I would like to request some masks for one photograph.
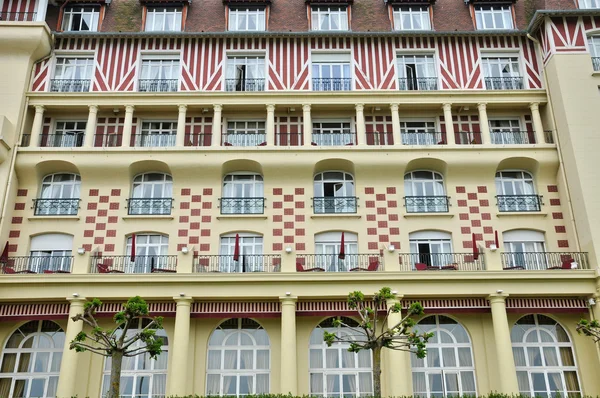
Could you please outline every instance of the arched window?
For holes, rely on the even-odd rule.
[[[352,328],[359,326],[357,322],[349,318],[340,318],[348,327],[340,326],[336,328],[333,324],[334,318],[330,318],[320,323],[311,333],[309,349],[310,395],[327,397],[352,396],[369,396],[373,394],[372,375],[372,354],[370,350],[362,350],[357,353],[349,352],[350,344],[345,342],[336,342],[329,348],[324,341],[324,332],[336,333],[339,337],[352,338],[365,338]]]
[[[270,389],[270,344],[267,332],[256,321],[246,318],[226,320],[214,330],[209,340],[207,363],[207,380],[206,395],[215,395],[244,396],[242,395],[269,393]]]
[[[543,315],[534,314],[525,316],[518,320],[511,330],[511,339],[520,393],[524,395],[554,397],[559,395],[564,397],[571,396],[582,396],[578,376],[578,371],[574,356],[572,343],[565,329],[553,319]]]
[[[356,202],[354,182],[352,175],[348,173],[335,171],[329,171],[318,174],[314,177],[314,194],[313,203],[314,213],[356,213]]]
[[[154,234],[135,234],[135,261],[131,263],[130,259],[132,252],[132,236],[127,237],[126,252],[127,257],[125,262],[124,273],[149,273],[156,269],[169,269],[168,247],[170,238],[166,235]]]
[[[132,196],[129,200],[128,209],[128,214],[132,215],[153,214],[158,214],[167,215],[171,213],[172,201],[172,189],[173,181],[170,175],[162,173],[146,173],[138,175],[134,179],[132,189]]]
[[[445,192],[444,184],[442,175],[436,172],[430,171],[415,171],[405,174],[404,178],[405,198],[406,212],[412,213],[448,212],[448,199]]]
[[[540,197],[536,194],[534,181],[532,175],[525,171],[501,171],[496,173],[495,182],[496,186],[498,207],[500,211],[540,211],[541,207]]]
[[[225,176],[223,184],[223,196],[220,204],[221,210],[221,214],[262,214],[264,211],[264,196],[263,177],[257,174],[247,173],[242,174],[230,174]]]
[[[425,264],[430,267],[443,267],[452,264],[453,260],[451,234],[446,232],[438,231],[417,231],[409,234],[410,249],[411,257],[411,262],[414,268],[416,263]]]
[[[340,260],[341,244],[341,232],[328,232],[315,235],[315,267],[324,269],[329,272],[343,272],[358,267],[358,249],[357,234],[349,232],[344,232],[344,258]]]
[[[162,351],[155,361],[147,354],[123,358],[120,389],[121,389],[120,398],[144,398],[161,397],[166,394],[166,389],[167,369],[169,344],[167,335],[164,329],[160,329],[156,331],[156,336],[161,337],[163,341]],[[103,377],[102,396],[106,395],[110,386],[111,358],[107,358],[105,361]],[[131,336],[138,332],[152,322],[148,319],[141,319],[137,328],[128,330],[127,335]],[[138,341],[133,347],[141,347],[142,343]]]
[[[0,397],[47,398],[55,397],[63,349],[65,341],[65,334],[59,325],[51,321],[30,321],[17,329],[8,339],[1,354],[0,377]]]
[[[239,255],[237,261],[234,257],[236,250],[236,233],[221,236],[219,266],[219,272],[244,272],[265,271],[264,267],[263,248],[263,236],[249,233],[238,233],[239,238],[237,241]]]
[[[548,268],[548,260],[545,245],[544,233],[538,231],[528,230],[511,230],[503,233],[503,237],[505,252],[503,268],[508,269],[517,269],[540,270],[544,270]]]
[[[427,344],[427,357],[419,360],[413,353],[411,357],[414,395],[418,397],[461,396],[476,396],[475,372],[473,359],[471,342],[466,330],[460,323],[448,317],[441,315],[428,316],[420,321],[416,327],[421,332],[433,332],[433,336]]]
[[[71,271],[73,236],[65,234],[54,233],[52,234],[44,234],[35,236],[31,238],[30,247],[30,256],[28,260],[28,271],[38,273],[55,273],[53,272],[67,273]],[[15,263],[15,268],[19,265]]]
[[[43,178],[39,197],[35,202],[34,215],[77,215],[79,204],[81,179],[79,175],[64,173],[52,174]]]

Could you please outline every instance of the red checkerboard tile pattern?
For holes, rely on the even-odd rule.
[[[547,217],[552,224],[557,235],[557,242],[558,248],[563,249],[569,248],[569,241],[566,232],[566,221],[562,211],[559,193],[558,186],[554,185],[547,185],[547,194],[544,194],[543,199],[545,210],[551,214]]]
[[[273,188],[271,199],[271,204],[273,211],[273,220],[272,227],[273,243],[272,252],[280,252],[286,246],[292,246],[294,250],[300,252],[306,250],[307,238],[305,232],[306,213],[312,209],[306,209],[305,202],[307,200],[305,188]]]
[[[472,235],[474,232],[477,243],[479,247],[489,247],[494,241],[494,231],[491,214],[497,210],[490,204],[495,203],[494,197],[488,192],[492,191],[491,187],[481,185],[479,186],[457,186],[455,189],[456,194],[455,199],[458,207],[461,238],[461,242],[455,242],[456,246],[452,249],[457,252],[466,251],[472,251],[473,247],[472,240]]]
[[[178,216],[177,220],[179,224],[178,226],[177,247],[178,252],[183,246],[197,246],[197,252],[204,254],[210,254],[211,246],[208,240],[210,236],[210,224],[213,219],[220,211],[217,206],[213,206],[213,190],[206,188],[182,188],[180,192],[179,201],[180,205],[179,210],[174,209]]]
[[[397,249],[401,249],[399,237],[400,233],[399,209],[397,201],[398,199],[396,187],[365,187],[364,191],[365,195],[366,211],[367,245],[367,250],[376,250],[380,249],[385,245],[394,245]]]
[[[101,252],[113,255],[119,254],[114,252],[117,241],[124,238],[116,233],[117,229],[116,224],[118,223],[122,189],[111,188],[99,189],[92,188],[88,192],[89,197],[87,206],[81,206],[80,213],[81,218],[85,220],[85,226],[83,246],[91,251],[97,249]],[[108,223],[111,226],[107,227]]]
[[[32,203],[29,201],[33,198],[28,199],[28,189],[19,189],[18,191],[14,209],[11,220],[11,230],[9,231],[8,248],[9,255],[15,255],[18,249],[21,235],[20,226],[27,214],[27,211],[31,211],[31,206],[27,206],[27,203]]]

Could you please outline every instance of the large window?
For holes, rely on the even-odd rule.
[[[230,7],[229,12],[229,20],[228,22],[230,31],[265,31],[266,29],[265,7]]]
[[[356,135],[351,130],[351,122],[339,121],[341,122],[335,122],[315,121],[313,123],[312,142],[318,146],[339,146],[352,145],[356,144]]]
[[[571,341],[565,329],[553,319],[544,315],[534,314],[525,316],[518,320],[511,330],[511,338],[520,394],[528,396],[555,398],[559,396],[566,397],[578,397],[582,394],[578,377],[578,371]]]
[[[427,398],[438,397],[465,396],[476,396],[475,373],[471,342],[466,330],[460,323],[448,317],[441,315],[433,315],[425,318],[419,322],[415,329],[422,333],[432,332],[433,336],[427,344],[427,356],[423,359],[417,358],[415,354],[411,355],[413,386],[414,396]]]
[[[0,397],[41,398],[55,398],[63,348],[65,341],[65,334],[59,325],[51,321],[30,321],[18,328],[8,339],[2,351],[0,371]]]
[[[313,6],[311,10],[312,31],[343,31],[348,30],[348,19],[347,6]]]
[[[55,66],[54,77],[51,81],[50,87],[50,91],[55,92],[86,92],[90,90],[90,83],[92,76],[94,61],[92,57],[57,57]]]
[[[178,91],[178,85],[180,74],[179,56],[161,58],[149,56],[142,60],[141,71],[138,86],[139,92],[173,92]]]
[[[62,173],[60,174],[54,174],[46,176],[43,180],[39,197],[35,202],[35,215],[73,215],[77,214],[79,206],[80,191],[81,179],[79,175]]]
[[[445,267],[452,264],[454,260],[452,253],[452,245],[451,236],[449,233],[438,231],[421,231],[409,234],[411,261],[413,266],[418,263],[423,264],[429,267]]]
[[[352,89],[352,80],[350,54],[346,53],[312,53],[312,89],[315,91],[347,91]]]
[[[406,174],[404,178],[405,198],[406,211],[409,213],[448,212],[448,199],[445,192],[443,178],[441,174],[430,171],[415,171]]]
[[[372,374],[372,354],[370,350],[362,350],[357,353],[349,352],[350,343],[344,342],[336,342],[329,348],[324,341],[324,332],[335,333],[339,338],[349,339],[364,340],[364,334],[357,333],[358,323],[352,319],[343,317],[340,320],[347,326],[334,326],[334,318],[330,318],[320,323],[312,332],[310,336],[309,355],[310,389],[310,396],[335,397],[356,397],[373,395]]]
[[[544,270],[548,268],[548,262],[545,245],[545,238],[542,232],[531,230],[514,230],[503,233],[503,237],[505,252],[503,268],[509,269]]]
[[[171,147],[175,146],[177,127],[177,121],[155,121],[153,122],[143,122],[141,128],[141,132],[134,137],[134,147]]]
[[[433,120],[405,120],[400,123],[402,144],[405,145],[432,145],[443,144],[446,142],[444,137],[441,133],[436,131],[436,122]]]
[[[135,256],[132,256],[132,252],[133,236],[128,236],[126,244],[126,259],[123,271],[125,273],[151,273],[155,269],[169,269],[168,253],[169,237],[166,235],[152,234],[135,234]],[[131,257],[134,257],[134,261],[130,261]]]
[[[436,76],[436,69],[433,55],[399,55],[397,61],[399,89],[402,90],[437,90],[438,84],[438,80]]]
[[[62,27],[62,31],[98,31],[99,15],[100,7],[94,6],[72,6],[65,8],[64,13],[63,12]]]
[[[226,134],[223,138],[223,146],[260,146],[266,144],[266,138],[265,121],[229,121],[227,124],[227,130]]]
[[[600,34],[595,36],[590,36],[588,39],[588,45],[590,53],[592,59],[593,67],[595,71],[600,71]],[[600,8],[599,6],[593,8]],[[598,1],[600,5],[600,0],[598,0]]]
[[[490,119],[489,122],[491,138],[492,143],[502,145],[509,144],[532,144],[536,143],[534,133],[521,130],[521,125],[518,118],[503,118],[501,119]]]
[[[339,171],[329,171],[317,174],[314,178],[314,194],[313,203],[314,213],[355,213],[357,205],[356,202],[354,180],[351,174]]]
[[[541,208],[540,196],[536,195],[533,177],[529,172],[517,170],[513,171],[503,171],[497,172],[495,178],[498,206],[500,211],[539,211]]]
[[[357,235],[353,233],[344,232],[344,258],[340,260],[339,255],[341,251],[342,241],[342,232],[328,232],[315,235],[315,267],[323,269],[328,272],[344,272],[349,271],[358,267],[358,248]]]
[[[475,5],[475,13],[477,29],[481,30],[488,29],[513,29],[513,21],[511,7],[510,5]]]
[[[172,189],[173,181],[170,175],[162,173],[145,173],[139,175],[134,178],[132,189],[132,195],[129,200],[128,209],[128,214],[132,215],[153,214],[170,214],[172,205]]]
[[[58,272],[63,273],[69,273],[71,270],[73,239],[72,235],[56,233],[48,233],[35,236],[31,238],[28,270],[35,273],[54,273]]]
[[[412,6],[403,6],[394,8],[393,14],[394,18],[394,30],[431,30],[429,7],[421,5],[414,5]]]
[[[162,338],[163,342],[161,355],[160,353],[156,360],[150,358],[148,354],[123,358],[122,367],[120,391],[120,398],[143,398],[164,397],[166,393],[166,385],[169,344],[167,335],[163,328],[156,330],[156,336]],[[103,379],[102,394],[103,398],[107,393],[110,386],[110,375],[112,362],[110,357],[105,360]],[[128,330],[127,335],[129,337],[139,332],[151,322],[148,318],[139,321],[138,328]],[[138,341],[130,348],[142,347],[142,343]]]
[[[182,31],[182,8],[178,7],[149,7],[147,10],[145,26],[145,31]]]
[[[579,0],[579,8],[584,9],[595,9],[600,8],[600,0]]]
[[[221,237],[220,246],[219,272],[258,272],[265,271],[263,257],[263,237],[259,235],[246,233],[241,233],[237,234],[229,234]],[[238,256],[236,260],[236,244]],[[240,237],[236,238],[236,235]]]
[[[252,394],[266,394],[270,392],[270,343],[268,333],[254,320],[244,318],[242,319],[230,319],[223,322],[213,331],[208,343],[207,368],[206,395],[241,396]]]
[[[223,196],[221,199],[221,214],[262,214],[264,211],[264,198],[263,177],[257,174],[229,174],[224,178],[223,189]]]
[[[261,56],[241,56],[228,56],[227,63],[225,86],[226,91],[265,91],[265,59]]]
[[[482,56],[482,63],[485,79],[486,89],[523,89],[523,80],[520,71],[518,56]]]

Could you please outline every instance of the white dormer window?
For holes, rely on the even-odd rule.
[[[99,15],[100,8],[96,6],[88,6],[84,7],[78,6],[72,6],[65,9],[63,14],[62,29],[64,31],[98,31]]]
[[[505,5],[475,5],[476,26],[478,30],[501,30],[514,29],[511,5]]]
[[[229,9],[229,31],[266,31],[266,20],[265,7],[235,7]]]
[[[346,6],[336,6],[332,7],[326,6],[313,6],[311,11],[312,31],[348,31],[348,14]]]
[[[148,7],[145,26],[145,31],[161,31],[174,32],[182,30],[182,8],[178,7]]]
[[[579,8],[582,9],[596,9],[600,8],[600,0],[580,0],[579,4]]]
[[[394,20],[394,30],[431,30],[430,15],[428,10],[428,6],[418,5],[420,6],[408,6],[396,7],[393,12]]]

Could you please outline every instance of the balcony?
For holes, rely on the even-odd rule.
[[[158,134],[136,134],[132,135],[131,140],[131,146],[136,147],[174,147],[176,142],[176,132],[168,132],[170,133]]]
[[[438,77],[428,77],[426,78],[398,78],[398,84],[399,90],[403,91],[408,90],[420,90],[425,91],[438,90]]]
[[[485,88],[489,90],[520,90],[524,88],[523,83],[523,77],[485,77]]]
[[[113,274],[130,274],[153,273],[175,273],[177,266],[177,255],[136,255],[133,262],[130,255],[114,256],[101,256],[92,256],[90,260],[91,266],[90,273]]]
[[[333,214],[356,213],[357,209],[357,197],[313,197],[313,208],[314,214]]]
[[[404,196],[405,201],[405,205],[407,213],[447,213],[449,210],[449,197],[445,196]]]
[[[241,133],[234,132],[230,133],[224,133],[222,136],[222,146],[236,146],[240,147],[261,146],[265,146],[267,145],[265,133]]]
[[[393,133],[389,132],[388,133],[384,132],[366,132],[366,141],[367,145],[372,145],[376,146],[383,145],[383,146],[388,145],[394,145],[394,140]]]
[[[501,145],[535,144],[535,137],[533,132],[523,131],[512,131],[510,130],[500,131],[490,130],[491,140],[492,144]]]
[[[402,145],[414,145],[418,146],[433,145],[447,145],[446,132],[426,132],[401,132]]]
[[[475,260],[473,253],[399,253],[400,267],[402,271],[481,271],[485,270],[484,254],[480,254]]]
[[[592,57],[592,63],[594,71],[600,71],[600,57]]]
[[[458,145],[481,145],[482,141],[481,132],[473,132],[461,131],[454,133],[455,139],[455,143]]]
[[[501,254],[502,269],[507,270],[561,270],[590,269],[590,265],[588,260],[587,253],[579,252],[507,252]]]
[[[110,147],[118,147],[122,146],[122,134],[94,134],[94,147],[101,147],[105,148]]]
[[[500,212],[537,212],[541,211],[541,196],[537,195],[496,195],[498,208]]]
[[[311,145],[316,146],[349,146],[356,145],[356,133],[348,131],[346,132],[325,132],[313,131],[312,136],[312,140]]]
[[[375,272],[384,270],[382,259],[379,254],[345,254],[344,259],[340,259],[338,254],[305,254],[296,256],[296,272],[355,272],[360,271]]]
[[[312,91],[350,91],[352,88],[352,78],[312,78]]]
[[[78,213],[80,198],[72,199],[73,198],[65,199],[56,198],[48,199],[42,199],[34,199],[34,215],[39,216],[58,216],[77,215]]]
[[[264,214],[264,203],[265,199],[263,197],[245,198],[236,198],[232,197],[230,198],[220,198],[220,204],[221,214]]]
[[[70,273],[73,260],[73,256],[21,256],[19,257],[9,257],[5,263],[0,264],[0,273],[5,274],[43,274],[66,273]]]
[[[240,254],[238,261],[234,260],[234,255],[198,255],[194,257],[194,263],[193,268],[195,273],[236,273],[259,272],[281,272],[281,256],[278,254],[268,254],[252,255]]]
[[[193,134],[186,133],[185,136],[184,145],[187,147],[210,147],[212,143],[212,134],[205,133]]]
[[[91,79],[50,79],[50,92],[89,92]]]
[[[241,92],[245,91],[256,92],[265,90],[265,78],[248,78],[246,79],[225,79],[225,91],[230,92]]]
[[[128,215],[170,215],[171,213],[173,198],[128,198]]]
[[[303,133],[275,133],[275,146],[303,146]]]
[[[37,12],[0,12],[0,21],[19,22],[29,22],[36,21],[37,16]]]
[[[84,138],[84,131],[78,131],[71,134],[43,134],[41,137],[40,147],[65,147],[63,148],[81,147],[83,146]]]
[[[178,92],[178,79],[140,79],[138,82],[138,92]]]

